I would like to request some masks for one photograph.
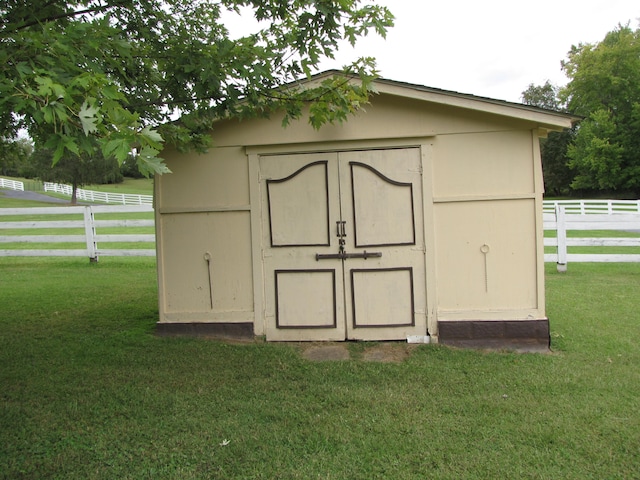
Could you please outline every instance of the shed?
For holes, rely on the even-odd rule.
[[[158,333],[227,336],[265,336],[267,341],[419,340],[462,346],[497,347],[526,346],[549,347],[549,324],[545,310],[542,206],[543,184],[539,139],[549,132],[571,127],[572,116],[517,104],[379,78],[371,105],[342,125],[328,125],[316,131],[303,119],[283,128],[277,115],[270,119],[220,120],[211,134],[214,146],[206,154],[165,152],[166,162],[173,173],[157,177],[155,189],[159,296]],[[319,80],[336,72],[326,72],[311,80]]]

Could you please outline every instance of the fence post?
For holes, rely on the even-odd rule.
[[[86,206],[84,209],[84,218],[85,236],[87,252],[91,263],[98,262],[97,247],[95,239],[95,230],[94,215],[92,210],[90,206]]]
[[[557,241],[557,271],[562,273],[567,271],[567,232],[565,208],[561,206],[557,206],[556,211],[556,225]]]

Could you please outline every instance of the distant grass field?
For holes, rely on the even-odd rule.
[[[202,339],[156,337],[153,333],[157,316],[156,261],[146,258],[113,259],[93,265],[80,259],[0,258],[0,478],[129,479],[604,479],[638,479],[640,459],[640,323],[638,312],[640,266],[636,264],[574,264],[567,274],[556,274],[554,265],[548,265],[546,282],[553,351],[552,355],[479,352],[453,349],[435,345],[411,346],[409,359],[401,363],[370,363],[360,359],[318,363],[303,359],[297,344],[231,343]],[[351,344],[353,351],[369,349],[373,343]]]
[[[125,177],[124,182],[117,184],[91,185],[87,185],[81,188],[88,190],[92,190],[96,191],[128,194],[153,195],[153,178],[146,179],[148,178],[137,179]]]

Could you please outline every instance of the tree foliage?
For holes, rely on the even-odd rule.
[[[540,86],[530,84],[525,91],[521,94],[522,102],[525,104],[547,109],[557,111],[563,110],[558,95],[559,88],[551,83],[547,80],[544,85]]]
[[[560,132],[550,132],[548,137],[540,140],[542,167],[543,166],[545,193],[556,196],[569,194],[573,173],[569,167],[567,159],[567,149],[573,137],[573,129]],[[564,111],[565,109],[559,97],[559,88],[547,80],[544,85],[538,86],[531,84],[522,94],[522,100],[525,104],[556,111]]]
[[[349,83],[344,77],[330,78],[312,88],[300,88],[295,79],[311,76],[323,58],[332,57],[341,41],[353,42],[372,31],[383,36],[393,20],[388,10],[368,0],[77,0],[5,0],[0,7],[0,137],[13,137],[19,128],[26,128],[37,143],[52,151],[54,163],[68,154],[87,159],[99,149],[105,158],[114,157],[121,163],[136,146],[138,168],[146,174],[167,172],[158,156],[165,140],[183,148],[205,149],[213,119],[230,116],[268,115],[275,110],[285,110],[285,123],[301,116],[305,106],[310,106],[310,123],[317,128],[326,122],[340,122],[367,101],[376,67],[372,58],[361,58],[346,69],[361,80]],[[259,23],[253,34],[233,39],[223,21],[224,13],[250,11]]]
[[[603,41],[597,44],[581,44],[572,48],[563,67],[570,81],[560,93],[570,111],[585,117],[576,131],[575,139],[568,149],[569,164],[576,172],[571,186],[575,189],[618,192],[640,195],[640,30],[634,31],[627,26],[619,26],[605,36]]]
[[[28,163],[33,150],[33,146],[30,141],[24,138],[16,139],[0,139],[0,175],[17,177],[24,176],[28,169]]]
[[[69,154],[65,154],[56,164],[52,165],[53,152],[48,149],[42,148],[34,150],[31,160],[39,179],[43,181],[67,184],[72,186],[71,204],[75,204],[77,200],[77,189],[85,185],[92,184],[119,183],[123,181],[123,177],[120,171],[118,163],[114,158],[106,158],[98,151],[94,156]]]

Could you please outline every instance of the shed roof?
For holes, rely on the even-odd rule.
[[[571,128],[572,124],[580,119],[580,117],[561,112],[523,104],[462,93],[382,78],[377,78],[374,82],[374,88],[377,93],[401,97],[438,104],[456,107],[509,117],[517,119],[532,121],[539,124],[543,128],[554,130]],[[329,77],[346,74],[338,70],[328,70],[312,76],[310,79],[296,83],[300,84],[320,82]],[[353,76],[353,81],[357,80],[357,76]]]

